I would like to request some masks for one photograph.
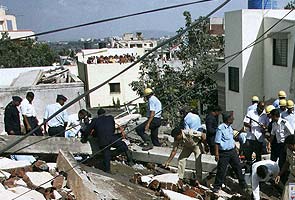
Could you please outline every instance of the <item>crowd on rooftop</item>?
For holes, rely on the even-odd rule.
[[[94,56],[88,57],[87,62],[87,64],[102,64],[115,63],[119,63],[121,64],[134,62],[136,58],[135,57],[133,54],[122,54],[124,55],[119,55],[111,56],[113,55],[107,56]]]

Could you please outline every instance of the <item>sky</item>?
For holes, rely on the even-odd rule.
[[[188,2],[195,0],[0,0],[0,5],[5,5],[8,9],[8,13],[16,16],[17,20],[18,29],[31,29],[36,33],[55,29],[79,24],[132,13]],[[184,25],[183,11],[189,11],[194,19],[207,14],[216,7],[221,4],[225,0],[213,0],[215,1],[198,4],[188,6],[145,15],[127,18],[119,20],[85,27],[47,35],[39,38],[39,40],[55,41],[76,40],[83,38],[100,38],[112,36],[119,36],[126,32],[134,32],[138,30],[145,30],[174,32]],[[246,9],[248,0],[233,0],[213,16],[222,18],[225,12],[233,10]],[[289,0],[278,0],[278,7],[284,7]]]

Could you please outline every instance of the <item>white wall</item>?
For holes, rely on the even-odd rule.
[[[228,65],[225,68],[225,76],[226,106],[226,110],[230,111],[230,110],[234,111],[234,115],[235,119],[233,126],[235,127],[239,125],[239,120],[242,116],[241,102],[243,102],[243,90],[241,77],[242,65],[242,56],[240,56],[235,59]],[[225,57],[239,51],[241,51],[242,47],[242,16],[241,11],[234,11],[225,14]],[[229,86],[228,67],[235,67],[239,68],[239,72],[240,88],[239,93],[233,91],[229,91]],[[224,61],[227,62],[232,58],[229,58]]]
[[[111,94],[109,84],[104,85],[104,86],[90,94],[90,107],[105,106],[112,106],[113,104],[112,100],[114,97],[115,101],[119,98],[121,104],[126,103],[138,97],[136,93],[131,88],[129,85],[132,81],[138,80],[139,74],[138,75],[139,69],[139,65],[136,65],[129,70],[113,80],[109,83],[120,83],[121,94]],[[88,81],[89,89],[91,89],[96,86],[102,83],[130,65],[130,63],[124,64],[115,63],[111,64],[87,64],[88,77]],[[132,102],[137,103],[142,102],[142,99]]]

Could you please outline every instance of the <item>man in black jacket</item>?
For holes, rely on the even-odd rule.
[[[20,115],[17,107],[19,106],[22,100],[22,98],[18,96],[14,96],[13,95],[12,100],[5,108],[4,116],[5,130],[9,135],[21,135],[21,134]]]
[[[218,117],[220,114],[222,110],[219,106],[215,106],[211,108],[207,116],[206,117],[205,124],[206,122],[206,129],[207,133],[206,137],[207,141],[208,144],[210,149],[210,153],[211,155],[215,155],[215,140],[216,130],[218,126]]]
[[[94,134],[93,136],[97,138],[97,144],[101,150],[102,150],[104,159],[103,164],[104,164],[104,168],[103,170],[108,173],[110,173],[110,162],[112,157],[112,153],[110,149],[111,147],[116,148],[115,153],[117,155],[124,153],[126,154],[128,162],[131,166],[133,163],[131,153],[128,148],[128,147],[125,142],[122,141],[120,136],[116,135],[115,134],[115,122],[113,117],[108,115],[105,115],[105,110],[101,108],[97,112],[98,117],[93,119],[92,119],[91,123],[87,126],[85,131],[82,136],[83,140],[82,142],[85,142],[85,140],[92,130],[94,130]]]

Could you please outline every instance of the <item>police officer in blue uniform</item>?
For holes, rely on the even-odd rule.
[[[105,110],[101,108],[97,111],[97,113],[98,117],[92,119],[91,123],[87,126],[85,130],[82,134],[82,142],[86,142],[88,137],[92,131],[93,129],[94,131],[94,135],[92,136],[96,137],[96,140],[97,144],[102,151],[104,160],[103,161],[104,168],[103,170],[108,173],[110,173],[110,163],[112,156],[111,147],[115,148],[115,154],[118,155],[122,153],[126,154],[129,165],[133,165],[132,156],[125,142],[122,141],[119,135],[115,135],[115,124],[114,117],[109,115],[105,115]]]

